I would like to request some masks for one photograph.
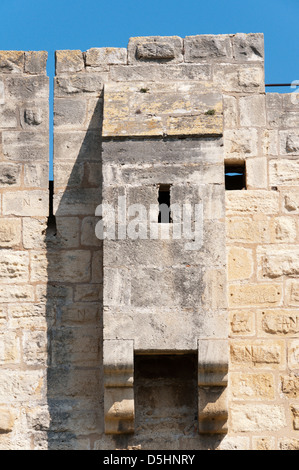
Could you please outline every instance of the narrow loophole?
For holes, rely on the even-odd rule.
[[[246,172],[245,161],[244,163],[238,164],[225,164],[225,189],[228,190],[245,190],[246,188]]]
[[[159,187],[158,198],[159,208],[158,223],[172,223],[170,208],[171,202],[171,196],[170,192],[171,186],[170,184],[160,184]]]

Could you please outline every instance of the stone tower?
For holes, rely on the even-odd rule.
[[[299,259],[298,216],[299,94],[265,94],[263,34],[215,35],[131,38],[127,48],[94,48],[87,51],[57,51],[54,87],[54,191],[48,189],[49,93],[45,52],[0,52],[0,405],[0,449],[8,449],[280,449],[298,449],[299,331]]]

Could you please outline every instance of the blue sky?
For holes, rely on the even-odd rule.
[[[265,63],[266,83],[290,83],[295,80],[299,80],[298,39],[299,0],[213,0],[208,1],[196,0],[151,0],[147,2],[130,0],[1,0],[0,7],[1,28],[0,33],[0,50],[47,50],[49,54],[48,72],[51,77],[54,73],[54,51],[61,49],[77,49],[86,50],[92,47],[126,47],[129,37],[155,35],[177,35],[182,37],[199,34],[221,34],[243,32],[263,32],[265,36]],[[293,91],[284,88],[284,92]]]

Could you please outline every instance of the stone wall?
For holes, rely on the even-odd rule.
[[[48,80],[45,69],[46,54],[41,52],[0,52],[0,184],[1,204],[0,237],[0,449],[100,449],[131,448],[154,449],[299,449],[298,358],[298,221],[299,201],[297,164],[299,149],[299,95],[265,94],[263,34],[238,35],[131,38],[127,49],[95,48],[85,51],[57,51],[54,91],[54,216],[48,219]],[[163,242],[162,256],[160,240],[126,241],[97,240],[95,208],[104,201],[112,203],[119,191],[126,191],[130,200],[152,202],[157,199],[157,184],[172,183],[177,199],[194,196],[185,186],[199,187],[205,215],[205,244],[188,259],[178,243]],[[103,339],[134,342],[135,360],[131,353],[126,377],[135,379],[135,432],[131,434],[105,434],[104,384],[108,368],[103,366]],[[211,395],[197,394],[205,361],[216,359],[218,348],[216,341],[229,339],[230,350],[227,397],[211,407]],[[246,190],[224,191],[224,166],[246,162]],[[222,413],[223,407],[228,410],[228,424],[213,436],[199,434],[200,422]],[[180,311],[179,327],[170,321],[167,329],[163,310],[177,318]],[[212,355],[206,355],[200,340],[212,340]],[[186,272],[192,266],[192,275],[176,277],[178,284],[173,284],[173,272]],[[160,270],[165,276],[165,290],[160,289],[159,277],[152,275]],[[207,276],[209,271],[217,270],[218,276]]]

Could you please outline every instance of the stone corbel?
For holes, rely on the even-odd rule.
[[[227,433],[228,406],[227,401],[228,362],[228,341],[216,339],[202,339],[198,341],[198,412],[199,434],[223,434]]]
[[[134,432],[134,420],[135,416],[134,407],[134,392],[133,388],[134,376],[134,344],[133,340],[104,340],[104,385],[105,389],[104,394],[105,434],[122,434]]]

